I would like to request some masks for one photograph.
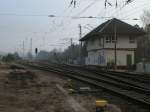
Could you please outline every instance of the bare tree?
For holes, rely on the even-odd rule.
[[[143,28],[146,33],[144,36],[140,37],[139,36],[137,43],[138,41],[138,47],[136,51],[136,61],[138,62],[142,61],[143,58],[147,60],[148,61],[150,61],[150,12],[146,10],[144,10],[142,16],[141,14],[141,19],[143,24]]]
[[[146,10],[144,10],[142,16],[141,17],[142,23],[143,21],[143,26],[147,29],[148,26],[149,28],[150,24],[150,12]]]

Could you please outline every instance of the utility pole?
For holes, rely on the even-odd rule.
[[[30,40],[30,47],[31,59],[32,61],[32,37]]]
[[[73,40],[74,39],[70,38],[70,43],[71,47],[73,44]]]
[[[79,59],[81,65],[82,63],[82,42],[80,41],[79,56]],[[82,37],[82,27],[80,23],[79,26],[79,41]]]
[[[116,71],[117,67],[117,27],[115,23],[114,24],[114,41],[115,39],[114,44],[114,59],[115,63],[113,64],[115,64],[114,68]]]
[[[80,23],[79,25],[79,37],[81,40],[82,36],[82,27]]]
[[[23,50],[23,60],[24,58],[25,49],[24,40],[22,45],[24,46],[22,46]]]
[[[70,38],[70,44],[71,52],[70,59],[72,65],[73,59],[73,40],[74,39]]]

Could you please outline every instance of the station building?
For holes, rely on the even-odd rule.
[[[85,63],[87,65],[98,65],[105,66],[109,64],[110,63],[114,63],[114,61],[116,62],[117,66],[126,66],[135,64],[135,53],[137,46],[137,38],[144,35],[145,34],[144,31],[133,26],[118,19],[114,18],[112,19],[107,21],[103,23],[96,28],[80,39],[80,41],[86,44],[87,55]]]

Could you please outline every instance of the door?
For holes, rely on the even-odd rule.
[[[129,54],[127,56],[127,65],[129,68],[132,64],[132,56],[133,55]]]

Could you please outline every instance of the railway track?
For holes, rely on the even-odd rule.
[[[148,75],[140,74],[132,73],[122,72],[110,71],[106,71],[98,69],[89,68],[85,67],[74,66],[66,65],[62,65],[73,69],[74,69],[74,68],[82,70],[86,70],[86,71],[101,75],[104,75],[104,73],[106,77],[107,75],[118,78],[120,80],[124,80],[124,81],[133,83],[134,81],[134,85],[136,83],[144,86],[145,87],[150,88],[150,75],[146,74]]]
[[[25,65],[37,68],[39,69],[48,71],[63,75],[67,76],[68,77],[76,79],[81,81],[84,82],[91,84],[95,86],[100,87],[108,91],[110,91],[122,97],[135,102],[136,103],[140,104],[140,105],[150,109],[150,100],[149,96],[150,92],[150,89],[136,84],[137,83],[130,82],[130,83],[126,81],[118,81],[121,80],[113,77],[104,76],[107,74],[101,74],[95,73],[95,75],[88,73],[90,72],[86,73],[85,71],[70,69],[71,67],[59,65],[52,65],[41,63],[22,63]]]
[[[119,87],[121,86],[122,88],[125,87],[123,88],[128,88],[128,90],[135,90],[144,94],[150,95],[150,85],[144,84],[142,82],[142,84],[138,82],[134,82],[130,80],[125,79],[120,77],[115,77],[117,76],[108,74],[95,71],[92,71],[90,72],[95,74],[90,74],[90,73],[84,70],[83,72],[83,69],[81,68],[75,69],[75,68],[67,66],[67,67],[63,65],[63,66],[60,67],[62,68],[66,70],[72,69],[70,70],[76,72],[79,74],[82,72],[82,74],[84,74],[85,77],[86,76],[90,78],[94,78],[96,81],[97,79],[102,81],[105,82],[115,85]],[[61,66],[60,65],[59,66],[55,66],[55,67],[59,67]],[[78,70],[78,69],[82,69],[82,70]],[[89,74],[87,75],[85,75],[85,74]],[[68,68],[70,69],[65,69]]]

